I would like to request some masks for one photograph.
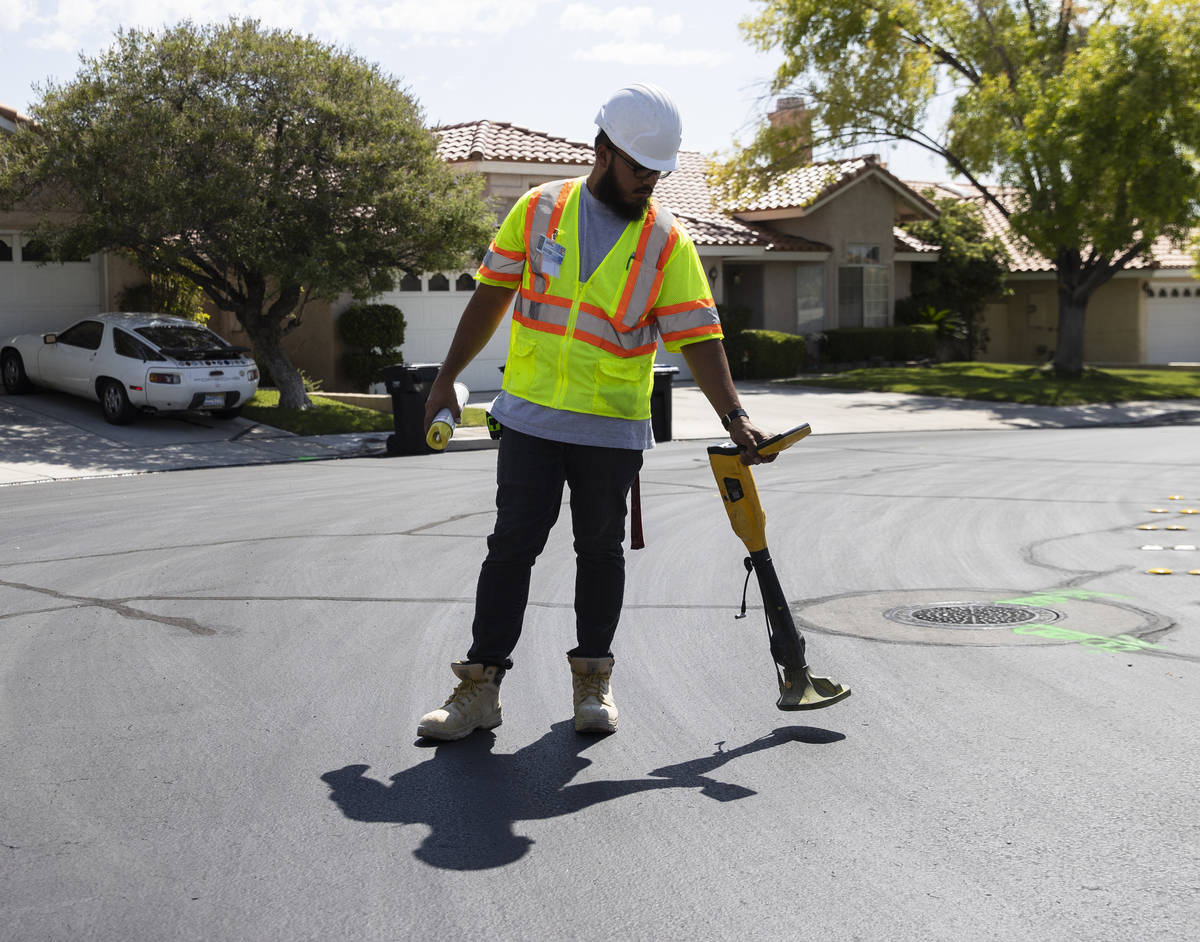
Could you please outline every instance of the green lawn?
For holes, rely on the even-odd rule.
[[[279,393],[277,389],[260,388],[253,399],[245,406],[242,415],[252,421],[289,431],[301,436],[344,433],[390,432],[394,430],[394,420],[392,414],[350,405],[322,397],[318,393],[309,393],[314,408],[306,410],[279,409]],[[483,408],[469,407],[464,409],[462,426],[481,426],[485,423]]]
[[[1012,364],[960,362],[920,367],[887,367],[860,369],[834,374],[799,377],[785,381],[795,385],[898,392],[968,399],[1047,405],[1069,405],[1150,400],[1200,398],[1200,371],[1182,371],[1129,368],[1086,369],[1080,379],[1061,379],[1048,369]]]

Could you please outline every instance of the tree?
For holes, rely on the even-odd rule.
[[[45,221],[37,232],[64,252],[126,250],[151,274],[173,273],[194,282],[217,307],[234,313],[251,338],[254,350],[280,388],[281,408],[310,406],[300,375],[284,352],[281,339],[300,324],[308,300],[332,300],[346,291],[363,298],[391,288],[396,272],[453,268],[488,243],[495,222],[481,198],[481,178],[456,173],[437,159],[434,140],[413,97],[374,65],[308,37],[260,28],[256,20],[235,20],[203,27],[187,22],[158,33],[120,31],[109,51],[84,60],[74,81],[43,86],[29,123],[0,143],[0,204],[41,197],[76,212],[71,223]]]
[[[906,224],[905,229],[924,243],[940,247],[936,262],[913,266],[910,298],[906,300],[906,308],[917,314],[927,308],[949,311],[951,315],[961,319],[965,335],[967,356],[972,357],[987,344],[979,321],[987,300],[1004,291],[1010,256],[999,236],[988,236],[981,214],[975,204],[952,198],[939,198],[926,194],[939,209],[938,218],[931,220],[923,219]],[[897,304],[898,320],[901,306]]]
[[[1088,6],[1068,0],[763,0],[765,10],[742,26],[749,40],[764,51],[779,47],[786,55],[773,80],[772,91],[805,96],[814,120],[810,140],[798,140],[794,129],[762,127],[750,146],[717,175],[728,193],[761,186],[804,160],[805,147],[837,148],[890,141],[909,141],[941,157],[1005,217],[1014,235],[1055,264],[1059,301],[1059,338],[1053,366],[1064,375],[1079,375],[1083,365],[1083,328],[1088,301],[1096,289],[1148,250],[1161,235],[1181,245],[1200,216],[1200,109],[1200,0],[1099,0]],[[948,117],[941,128],[926,130],[941,102],[949,102]]]

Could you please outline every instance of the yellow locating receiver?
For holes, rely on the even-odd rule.
[[[751,467],[742,463],[738,446],[731,442],[707,448],[711,466],[734,532],[752,553],[765,549],[765,515],[760,502]],[[773,436],[760,443],[757,449],[760,455],[767,457],[777,454],[811,433],[811,427],[806,423],[778,435]]]

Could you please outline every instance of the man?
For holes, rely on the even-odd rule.
[[[645,83],[619,89],[599,110],[594,165],[586,178],[548,183],[527,193],[505,218],[476,275],[479,284],[463,314],[426,405],[426,428],[443,407],[460,414],[452,382],[489,341],[517,293],[502,390],[491,411],[503,428],[498,458],[497,518],[479,578],[471,646],[465,659],[451,666],[460,683],[444,706],[421,717],[417,735],[450,741],[501,724],[500,686],[521,631],[532,566],[558,516],[564,483],[568,484],[577,566],[575,597],[577,646],[567,653],[573,680],[576,731],[608,733],[617,729],[618,712],[611,693],[612,643],[623,601],[626,500],[647,448],[653,447],[650,413],[654,353],[660,336],[669,351],[681,350],[694,378],[750,464],[761,461],[755,446],[765,437],[740,406],[725,357],[720,325],[707,280],[690,236],[651,196],[660,177],[676,168],[682,128],[677,108],[664,90]]]

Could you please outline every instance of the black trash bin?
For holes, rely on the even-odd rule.
[[[651,417],[653,434],[656,442],[666,442],[672,439],[672,390],[673,378],[679,371],[678,367],[663,365],[655,365],[653,369],[653,384],[651,396]]]
[[[425,442],[424,415],[425,405],[433,382],[436,377],[441,364],[418,364],[402,363],[383,368],[379,373],[392,399],[395,434],[389,436],[386,443],[388,455],[428,454],[435,452]]]

